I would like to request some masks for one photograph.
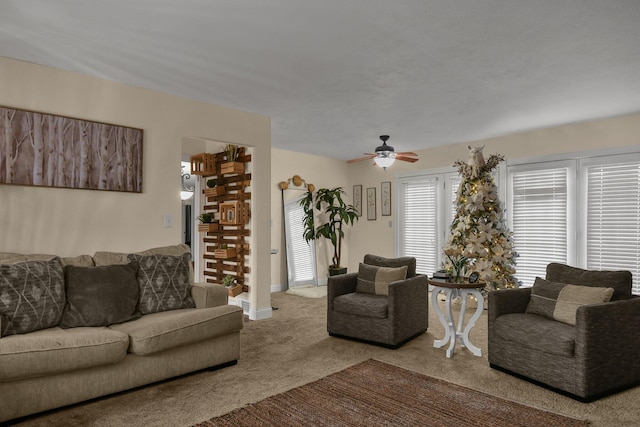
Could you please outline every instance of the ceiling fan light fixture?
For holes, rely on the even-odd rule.
[[[393,153],[379,153],[379,155],[378,156],[374,158],[374,162],[379,166],[383,168],[386,168],[390,166],[394,163],[395,159],[395,154]]]

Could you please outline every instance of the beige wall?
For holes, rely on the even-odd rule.
[[[270,245],[269,222],[271,214],[270,183],[271,158],[270,118],[142,89],[96,78],[0,57],[0,105],[140,128],[144,129],[143,190],[142,194],[5,185],[0,185],[0,251],[55,253],[64,256],[91,254],[98,250],[133,251],[181,242],[180,220],[181,216],[179,165],[184,137],[196,137],[254,147],[253,156],[253,175],[259,177],[252,186],[252,277],[270,277],[269,249]],[[270,312],[270,282],[265,279],[257,283],[251,297],[252,310]],[[164,228],[163,214],[171,214],[174,219],[174,227]]]
[[[367,187],[377,187],[377,219],[373,221],[366,221],[366,213],[355,226],[349,240],[349,269],[354,272],[364,255],[372,252],[384,256],[396,256],[394,236],[396,221],[395,213],[392,209],[392,216],[380,217],[380,183],[384,181],[393,181],[398,173],[450,167],[458,159],[467,159],[467,145],[477,146],[485,144],[484,152],[486,156],[493,153],[503,154],[508,161],[539,156],[623,147],[637,147],[640,143],[640,114],[633,114],[618,117],[572,124],[542,129],[499,137],[417,151],[420,157],[419,161],[413,164],[397,162],[385,172],[367,162],[354,163],[348,167],[349,180],[348,187],[357,184],[363,184],[363,198]],[[402,151],[402,147],[394,143],[396,150]],[[388,226],[392,220],[392,229]]]
[[[331,188],[341,186],[345,187],[348,180],[346,162],[324,157],[276,149],[272,149],[271,168],[271,217],[272,221],[271,234],[271,249],[277,249],[278,253],[271,255],[271,282],[274,290],[286,289],[287,278],[282,211],[282,196],[277,184],[282,181],[286,181],[297,174],[308,183],[312,183],[317,188]],[[317,259],[317,268],[319,283],[326,284],[328,267],[332,252],[330,243],[329,246],[324,238],[316,243]],[[348,261],[349,251],[347,246],[343,250],[344,263]],[[347,198],[350,204],[351,190],[346,188],[349,194]],[[348,230],[345,238],[350,238]]]

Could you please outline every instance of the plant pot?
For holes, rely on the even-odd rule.
[[[214,257],[217,259],[226,259],[235,258],[236,256],[236,249],[234,248],[229,248],[225,249],[216,249],[214,252]]]
[[[198,225],[198,231],[201,232],[213,232],[218,231],[219,227],[218,228],[218,223],[202,223]]]
[[[243,291],[243,286],[239,284],[238,284],[234,286],[227,287],[228,293],[229,296],[234,297],[242,293]]]
[[[347,272],[347,268],[345,267],[338,267],[340,268],[333,267],[329,267],[329,276],[333,276],[337,275],[346,274]]]
[[[221,173],[226,174],[226,173],[231,174],[239,174],[244,173],[244,163],[240,162],[226,162],[221,165]]]
[[[226,187],[222,185],[219,185],[212,188],[206,188],[204,191],[205,196],[218,196],[226,194]]]

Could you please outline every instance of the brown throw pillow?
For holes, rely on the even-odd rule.
[[[115,265],[91,267],[66,266],[64,270],[65,278],[67,299],[60,327],[64,328],[81,327],[97,327],[126,322],[141,317],[141,313],[138,309],[139,293],[139,288],[136,274],[139,267],[135,261],[125,265]]]
[[[388,295],[389,284],[395,281],[406,279],[406,276],[408,267],[404,266],[395,268],[387,267],[379,267],[362,263],[360,262],[356,288],[356,292],[368,293],[378,295]]]
[[[60,322],[65,304],[65,293],[63,271],[60,258],[56,257],[46,261],[32,261],[20,262],[9,265],[0,265],[0,313],[2,317],[0,336],[26,333],[57,326]]]
[[[169,255],[150,255],[146,256],[135,254],[128,255],[129,261],[137,261],[139,265],[138,276],[138,283],[140,290],[140,310],[142,314],[146,314],[164,311],[187,308],[195,308],[195,302],[191,295],[190,269],[191,253],[185,253],[179,256]]]

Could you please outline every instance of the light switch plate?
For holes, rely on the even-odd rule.
[[[169,214],[164,214],[164,227],[167,228],[173,227],[173,215]]]

